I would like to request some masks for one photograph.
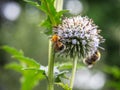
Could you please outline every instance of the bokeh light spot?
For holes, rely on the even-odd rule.
[[[104,85],[106,80],[105,77],[104,73],[100,72],[101,71],[96,71],[96,73],[91,72],[89,69],[85,68],[80,70],[76,73],[76,75],[74,85],[74,87],[78,88],[76,89],[81,89],[88,90],[88,89],[92,90],[96,90],[101,89]]]
[[[16,20],[19,16],[21,11],[21,8],[19,4],[15,2],[11,2],[7,3],[3,5],[3,9],[2,9],[4,17],[9,20],[12,21]]]
[[[68,3],[65,5],[65,9],[69,10],[70,13],[74,15],[76,15],[80,14],[83,10],[83,6],[82,2],[81,2],[78,0],[67,0],[66,2]]]

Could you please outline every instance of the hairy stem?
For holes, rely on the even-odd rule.
[[[73,58],[73,62],[72,75],[70,81],[70,88],[72,89],[73,88],[75,76],[77,64],[77,58],[78,60],[77,56],[74,60]]]

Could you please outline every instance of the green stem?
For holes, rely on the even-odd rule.
[[[48,90],[54,90],[54,60],[55,54],[52,44],[51,39],[49,42],[49,52],[48,65]],[[57,11],[60,11],[62,8],[63,4],[63,0],[55,0],[55,7]],[[51,18],[51,20],[53,20],[52,24],[56,24],[54,18]],[[51,17],[52,17],[52,16],[51,15]]]
[[[48,60],[49,58],[48,65],[48,90],[54,90],[54,59],[55,55],[54,51],[52,47],[52,43],[50,39],[49,44],[49,55]]]
[[[70,81],[70,87],[72,90],[74,82],[74,81],[76,70],[77,64],[77,60],[78,58],[76,56],[74,60],[73,58],[73,62],[72,75]]]

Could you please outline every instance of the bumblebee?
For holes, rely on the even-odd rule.
[[[89,66],[93,66],[96,62],[100,60],[101,55],[99,51],[97,50],[94,54],[88,57],[84,60],[84,63],[88,65]]]
[[[60,51],[64,50],[65,46],[60,40],[61,38],[56,34],[55,33],[52,37],[52,39],[51,39],[53,43],[53,48],[54,46],[55,51]]]

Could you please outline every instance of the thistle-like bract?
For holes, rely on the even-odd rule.
[[[65,18],[62,22],[61,24],[56,27],[55,27],[53,32],[60,37],[60,40],[59,41],[65,46],[64,51],[63,49],[61,53],[60,51],[60,55],[64,55],[72,57],[72,58],[77,56],[80,57],[82,56],[83,58],[93,55],[98,49],[99,48],[100,48],[99,44],[104,42],[104,41],[103,37],[99,35],[100,31],[99,29],[98,31],[98,26],[95,25],[92,20],[87,17],[76,16],[76,17]]]

